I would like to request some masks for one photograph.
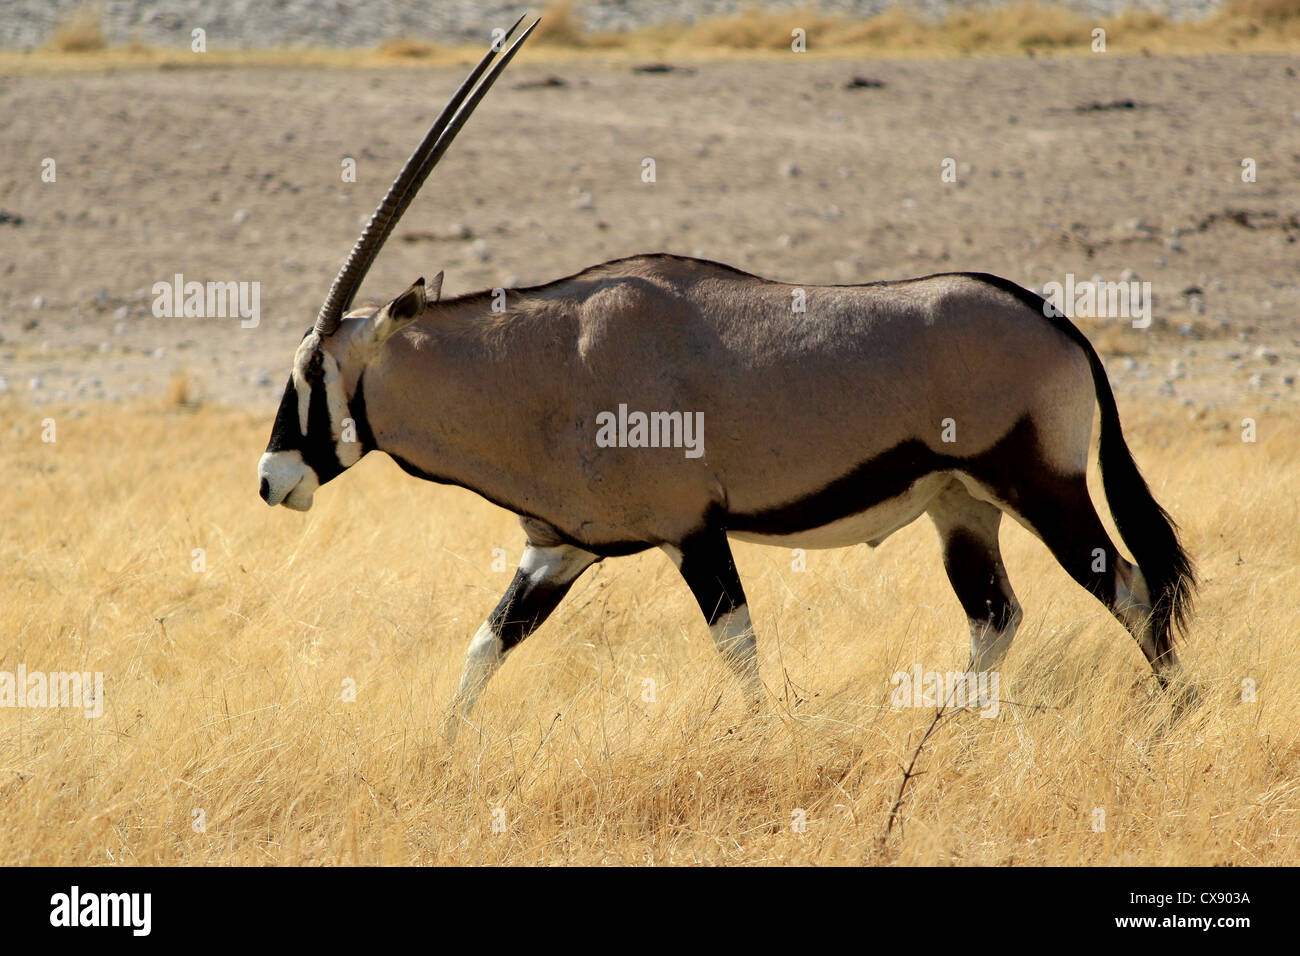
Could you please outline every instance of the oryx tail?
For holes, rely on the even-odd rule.
[[[1075,330],[1075,337],[1087,354],[1095,385],[1100,414],[1099,461],[1107,503],[1120,536],[1133,555],[1146,580],[1152,601],[1151,622],[1156,648],[1162,658],[1173,646],[1175,632],[1184,633],[1189,619],[1195,582],[1193,562],[1179,539],[1177,526],[1169,514],[1154,498],[1125,441],[1114,395],[1100,358],[1086,338]]]

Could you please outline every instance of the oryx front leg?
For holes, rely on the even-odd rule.
[[[486,622],[477,631],[467,650],[465,665],[453,705],[444,723],[444,735],[450,744],[454,740],[460,722],[468,716],[485,686],[508,652],[539,627],[556,607],[581,573],[599,559],[597,555],[569,545],[540,546],[529,543],[525,548],[519,567],[505,594]]]
[[[752,626],[746,600],[725,533],[720,529],[703,533],[677,547],[664,548],[674,560],[706,618],[715,647],[740,681],[750,710],[757,711],[765,698],[760,678],[755,635]]]

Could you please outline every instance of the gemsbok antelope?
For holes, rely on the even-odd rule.
[[[938,528],[947,575],[969,622],[972,670],[995,669],[1007,651],[1022,616],[999,553],[999,523],[1004,511],[1039,537],[1065,569],[1130,631],[1163,687],[1179,672],[1173,634],[1185,629],[1195,579],[1169,514],[1155,501],[1129,452],[1103,363],[1082,333],[1037,295],[992,275],[956,273],[844,286],[790,285],[716,263],[660,253],[606,262],[544,285],[506,291],[504,311],[491,291],[440,300],[442,276],[416,282],[386,305],[348,311],[358,287],[385,240],[467,118],[530,33],[536,21],[499,57],[490,49],[448,103],[388,191],[335,279],[313,327],[301,341],[258,473],[264,502],[307,511],[317,489],[372,451],[384,451],[413,476],[465,487],[519,516],[527,541],[518,570],[500,602],[473,637],[447,727],[450,738],[507,652],[540,626],[585,569],[603,559],[660,547],[673,560],[708,621],[713,640],[755,706],[763,699],[755,639],[728,537],[803,549],[878,544],[925,512]],[[1085,482],[1095,404],[1100,410],[1099,456],[1106,502],[1136,565],[1121,556],[1095,511]],[[705,427],[684,452],[682,436],[693,422]]]

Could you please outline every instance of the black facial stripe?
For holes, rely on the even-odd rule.
[[[266,450],[270,452],[298,450],[306,463],[312,469],[322,485],[345,470],[338,458],[335,442],[332,435],[326,388],[322,380],[311,384],[306,436],[301,435],[298,408],[298,391],[291,376],[287,385],[274,423],[271,437]]]
[[[271,435],[265,452],[271,453],[298,449],[300,445],[297,392],[291,375],[287,384],[274,420]]]
[[[356,437],[361,447],[362,455],[378,448],[376,440],[368,420],[364,391],[364,371],[358,379],[354,396],[349,404],[349,412],[355,423],[356,429]]]
[[[338,458],[335,441],[332,435],[326,387],[322,379],[312,383],[309,402],[307,435],[300,441],[300,450],[306,462],[315,472],[322,485],[335,477],[345,469]]]

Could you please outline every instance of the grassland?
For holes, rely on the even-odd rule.
[[[0,708],[0,864],[773,864],[1294,864],[1300,857],[1300,707],[1297,703],[1300,463],[1294,410],[1257,417],[1258,441],[1241,441],[1242,410],[1191,420],[1175,406],[1122,408],[1134,449],[1163,502],[1180,518],[1205,580],[1194,631],[1183,652],[1204,703],[1174,725],[1129,637],[1017,526],[1002,532],[1010,574],[1028,613],[1001,679],[1002,712],[992,720],[964,711],[943,722],[922,753],[903,808],[903,830],[880,842],[903,769],[935,711],[890,708],[890,674],[915,667],[947,671],[965,663],[965,623],[941,571],[935,537],[924,518],[878,548],[809,553],[802,573],[785,550],[738,545],[737,558],[752,601],[771,706],[751,721],[711,646],[689,594],[661,553],[608,561],[589,572],[545,627],[510,658],[487,693],[474,731],[449,748],[437,734],[468,638],[504,588],[521,546],[513,518],[464,491],[418,482],[374,455],[321,491],[308,515],[268,510],[255,496],[254,465],[270,422],[243,409],[155,404],[40,411],[7,402],[6,454],[0,462],[4,517],[1,669],[103,671],[104,716],[92,720],[75,710]]]

